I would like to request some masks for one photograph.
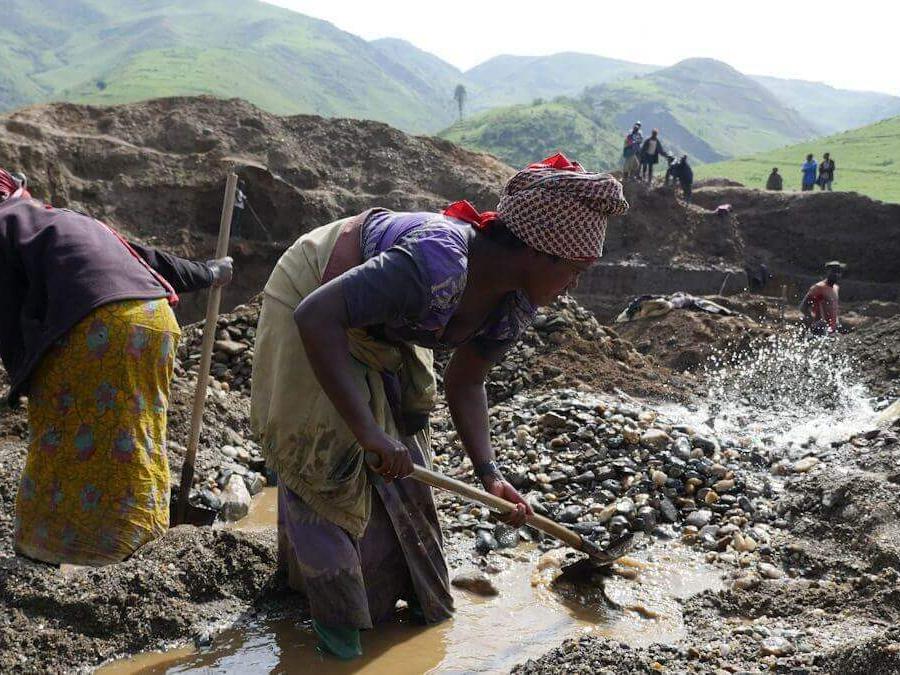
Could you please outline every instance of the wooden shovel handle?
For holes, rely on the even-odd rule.
[[[216,331],[222,288],[213,286],[209,292],[201,346],[201,356],[192,411],[190,433],[188,441],[187,450],[182,469],[176,515],[176,525],[184,522],[191,487],[193,483],[196,455],[198,448],[204,408],[207,395],[208,380]],[[226,257],[230,236],[230,229],[237,187],[238,177],[235,173],[230,173],[227,178],[215,255],[216,258]]]
[[[516,506],[510,502],[466,483],[449,477],[439,472],[427,469],[415,464],[413,470],[409,477],[433,487],[445,490],[482,504],[504,516],[516,510]],[[526,516],[527,524],[561,541],[572,548],[580,551],[584,549],[582,537],[577,533],[550,519],[537,514]],[[370,466],[377,468],[380,459],[373,453],[367,453],[366,459]]]

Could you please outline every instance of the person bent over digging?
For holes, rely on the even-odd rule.
[[[228,283],[233,273],[230,257],[200,264],[130,242],[103,223],[73,211],[52,208],[30,197],[26,187],[0,168],[0,355],[12,382],[8,400],[12,407],[23,393],[28,395],[29,451],[16,498],[15,552],[48,563],[99,565],[121,561],[144,544],[162,535],[169,526],[170,475],[165,446],[169,390],[180,331],[171,308],[180,293]]]
[[[506,186],[495,213],[480,213],[466,201],[456,202],[441,213],[400,213],[377,208],[305,233],[279,260],[265,287],[255,350],[251,418],[268,463],[279,474],[279,549],[291,586],[306,594],[321,648],[344,659],[361,655],[359,632],[391,617],[398,599],[407,601],[414,616],[425,622],[440,622],[453,612],[438,518],[430,488],[406,477],[414,463],[431,467],[429,416],[437,396],[431,349],[454,350],[444,376],[447,401],[460,438],[486,490],[518,505],[507,521],[519,527],[532,510],[498,470],[490,443],[484,376],[531,323],[536,309],[577,284],[578,278],[601,254],[607,217],[628,211],[621,184],[609,175],[589,172],[558,154],[517,173]],[[377,472],[368,468],[364,456],[368,451],[380,457]]]

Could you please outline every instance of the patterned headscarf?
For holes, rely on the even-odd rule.
[[[493,220],[500,219],[512,233],[533,249],[570,260],[593,260],[601,256],[608,216],[622,215],[630,208],[624,197],[621,183],[608,174],[587,172],[576,162],[572,162],[560,153],[519,172],[508,182],[495,212],[478,213],[468,202],[456,202],[443,213],[472,223],[478,229],[486,229]]]
[[[507,184],[497,208],[497,214],[513,234],[538,251],[568,259],[589,260],[601,257],[608,217],[626,213],[629,207],[624,197],[621,183],[609,174],[587,172],[578,164],[570,161],[561,153],[517,173]]]

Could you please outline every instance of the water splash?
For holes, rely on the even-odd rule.
[[[859,376],[859,367],[839,346],[835,339],[811,336],[802,330],[792,330],[760,339],[748,349],[735,352],[721,351],[714,354],[704,366],[701,377],[707,388],[706,401],[693,416],[721,436],[748,437],[785,444],[824,444],[845,439],[863,429],[873,426],[877,417],[870,394]]]

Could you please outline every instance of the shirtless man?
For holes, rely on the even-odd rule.
[[[804,323],[809,330],[816,334],[835,333],[838,329],[839,281],[846,264],[837,261],[832,261],[825,264],[826,278],[811,287],[800,305]]]

